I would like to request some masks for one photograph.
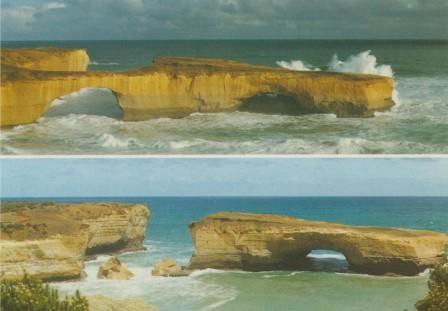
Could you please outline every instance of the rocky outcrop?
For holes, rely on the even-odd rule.
[[[1,49],[1,62],[2,66],[9,66],[32,70],[45,71],[54,71],[73,72],[86,71],[89,63],[89,57],[85,49],[66,49],[49,47],[47,48],[33,48],[11,49]]]
[[[130,271],[123,265],[122,264],[118,258],[112,257],[100,266],[97,276],[100,279],[123,280],[128,280],[130,279],[135,275]]]
[[[89,311],[124,311],[122,310],[131,311],[158,311],[159,309],[153,306],[146,304],[143,300],[133,298],[129,299],[118,300],[113,298],[99,295],[95,295],[93,296],[86,296],[89,306]]]
[[[146,227],[149,217],[149,211],[146,206],[125,204],[104,203],[61,204],[45,203],[2,203],[1,209],[0,274],[1,278],[20,278],[25,271],[29,274],[45,280],[59,280],[77,278],[81,277],[83,270],[85,256],[114,253],[141,249]]]
[[[313,250],[334,250],[344,254],[351,270],[356,272],[380,275],[386,274],[415,275],[427,268],[446,260],[445,251],[448,245],[448,234],[406,229],[352,226],[321,222],[309,221],[283,216],[248,214],[241,213],[218,213],[207,217],[189,226],[195,249],[194,254],[191,259],[189,269],[215,268],[220,269],[238,269],[250,271],[279,270],[289,270],[302,269],[306,261],[306,256]]]
[[[2,62],[1,109],[1,126],[7,126],[35,122],[49,107],[51,102],[60,97],[87,87],[106,88],[113,91],[123,112],[124,120],[138,121],[161,117],[184,117],[195,112],[221,112],[238,110],[295,114],[312,113],[333,113],[341,117],[370,117],[376,111],[380,111],[390,108],[394,104],[392,98],[393,82],[391,78],[369,75],[322,72],[297,72],[284,69],[244,64],[232,61],[205,59],[161,57],[154,61],[153,66],[127,72],[54,72],[42,71],[42,66],[28,66],[27,68],[39,68],[39,70],[31,70],[17,67],[22,64],[15,65],[15,60],[8,60],[7,54]],[[273,96],[279,97],[276,101],[268,100]],[[80,59],[85,60],[85,56],[79,55]]]
[[[153,268],[151,272],[152,276],[173,277],[182,277],[187,276],[191,274],[191,271],[186,269],[183,267],[179,265],[173,260],[169,258],[166,258],[160,262],[156,263]]]

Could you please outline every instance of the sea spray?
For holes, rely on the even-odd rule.
[[[379,75],[389,77],[393,77],[394,73],[390,65],[379,65],[376,56],[372,54],[370,50],[368,50],[358,54],[349,56],[346,60],[340,60],[337,54],[334,54],[331,60],[328,64],[326,71],[335,72],[370,74]],[[307,64],[301,60],[293,60],[291,61],[277,61],[276,64],[283,68],[296,71],[308,71],[312,70],[316,71],[320,69]],[[392,99],[397,105],[400,104],[399,93],[395,87],[392,94]]]
[[[142,146],[137,139],[130,137],[132,138],[120,138],[114,136],[114,135],[107,133],[105,133],[100,135],[98,141],[100,142],[101,146],[106,148],[121,149],[126,149],[134,147],[140,147]]]
[[[119,64],[120,63],[114,62],[104,62],[90,61],[89,64],[89,66],[118,66]]]
[[[368,50],[355,55],[349,56],[345,61],[338,58],[337,54],[334,54],[327,67],[326,71],[352,73],[373,74],[391,77],[394,75],[391,65],[378,65],[376,57]],[[301,60],[283,61],[276,61],[276,65],[291,70],[300,71],[321,70]]]
[[[393,77],[393,71],[391,65],[377,65],[377,58],[373,55],[372,55],[370,50],[359,53],[360,54],[355,55],[351,55],[344,61],[339,59],[337,55],[338,54],[334,54],[328,66],[328,71],[341,72],[351,73],[372,74],[380,75],[382,76]]]
[[[290,61],[277,61],[276,64],[281,67],[291,70],[298,71],[308,71],[315,70],[317,71],[321,69],[317,68],[314,68],[310,65],[304,63],[303,61],[299,60],[294,60]]]

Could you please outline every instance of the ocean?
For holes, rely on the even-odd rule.
[[[220,211],[238,211],[288,215],[304,219],[325,221],[356,225],[396,227],[433,230],[448,233],[448,197],[155,197],[151,198],[111,198],[41,199],[64,202],[107,201],[146,203],[151,207],[151,217],[144,242],[148,250],[120,255],[120,259],[136,276],[128,281],[96,280],[97,267],[109,257],[103,256],[86,264],[87,279],[81,281],[52,284],[64,293],[71,294],[77,289],[86,294],[102,294],[117,298],[137,297],[155,305],[163,311],[192,310],[262,310],[365,311],[413,310],[413,304],[426,293],[427,272],[415,277],[384,277],[347,273],[347,264],[343,255],[329,250],[316,250],[311,253],[314,271],[276,271],[252,273],[244,272],[226,272],[214,270],[197,271],[193,275],[183,278],[157,278],[150,275],[151,266],[165,257],[170,257],[186,265],[194,249],[187,228],[189,223],[200,219],[208,214]]]
[[[55,101],[47,113],[36,123],[2,130],[0,141],[2,154],[234,154],[419,154],[448,153],[448,41],[412,41],[276,40],[256,40],[186,41],[90,41],[2,42],[2,47],[27,47],[50,46],[74,48],[86,48],[91,58],[89,70],[101,70],[122,71],[147,66],[157,56],[183,56],[221,58],[270,66],[280,66],[298,70],[320,70],[343,71],[393,75],[395,82],[397,105],[389,111],[381,113],[370,119],[348,118],[339,119],[330,114],[292,116],[282,115],[267,115],[244,112],[220,113],[212,114],[196,113],[182,119],[164,118],[140,122],[122,122],[114,95],[108,90],[86,89]]]

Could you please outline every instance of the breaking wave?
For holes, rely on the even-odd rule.
[[[329,253],[312,253],[307,256],[307,257],[317,259],[325,259],[342,260],[346,260],[346,258],[345,256],[341,254]]]
[[[100,136],[99,140],[102,147],[109,148],[127,149],[132,147],[134,146],[136,147],[141,146],[137,139],[131,138],[118,138],[112,135],[112,134],[105,133]]]
[[[118,66],[119,64],[120,63],[114,62],[104,62],[90,61],[89,64],[89,66]]]
[[[173,278],[155,277],[151,276],[152,264],[147,265],[145,261],[153,255],[162,255],[157,252],[151,252],[151,255],[138,253],[130,254],[125,256],[119,255],[120,260],[135,276],[129,280],[106,280],[98,279],[96,275],[100,265],[110,258],[110,256],[99,256],[96,260],[87,262],[85,267],[86,277],[83,281],[64,282],[52,284],[52,286],[57,287],[62,293],[71,294],[77,289],[90,295],[98,294],[117,298],[115,299],[136,298],[143,299],[146,303],[163,307],[164,310],[212,310],[219,307],[236,298],[239,293],[231,286],[222,285],[204,281],[197,277],[202,274],[198,271],[195,276],[178,278]],[[208,269],[203,271],[203,274],[214,273]]]
[[[340,60],[337,54],[334,54],[326,68],[327,71],[352,73],[371,74],[393,77],[394,74],[391,65],[378,65],[376,57],[368,50],[355,55],[350,56],[345,60]],[[290,61],[278,61],[276,62],[278,66],[291,70],[302,71],[319,70],[319,68],[309,65],[301,60],[294,60]]]
[[[71,114],[84,115],[92,115],[105,116],[118,119],[122,118],[123,113],[118,103],[117,99],[111,90],[103,88],[84,88],[79,91],[58,98],[52,102],[49,109],[45,112],[44,117],[57,117]]]
[[[296,116],[259,114],[246,112],[218,113],[195,113],[182,119],[163,118],[138,122],[122,121],[116,118],[97,114],[93,108],[98,105],[90,90],[85,90],[73,95],[72,105],[63,98],[62,102],[56,101],[51,109],[65,109],[54,115],[45,115],[36,123],[13,127],[2,130],[0,137],[2,154],[157,154],[335,154],[407,154],[448,153],[448,142],[446,134],[448,130],[448,88],[446,88],[448,78],[407,77],[398,77],[395,84],[400,92],[402,103],[388,112],[376,113],[376,118],[366,119],[339,119],[330,114],[323,114]]]
[[[299,60],[293,60],[291,61],[277,61],[276,64],[281,67],[284,68],[291,70],[298,71],[309,71],[313,70],[317,71],[321,70],[318,68],[314,68],[310,65],[304,63],[303,61]]]
[[[371,51],[365,51],[355,55],[350,56],[344,61],[340,60],[336,54],[333,57],[328,66],[328,71],[342,72],[346,72],[366,74],[375,74],[383,76],[393,77],[393,73],[391,65],[378,65],[377,60],[375,56],[371,54]]]

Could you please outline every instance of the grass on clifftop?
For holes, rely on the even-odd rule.
[[[86,298],[81,296],[78,290],[74,296],[70,297],[60,298],[57,290],[50,288],[48,284],[44,284],[41,280],[25,275],[22,280],[1,280],[1,310],[16,311],[88,311],[89,309],[88,303]]]

